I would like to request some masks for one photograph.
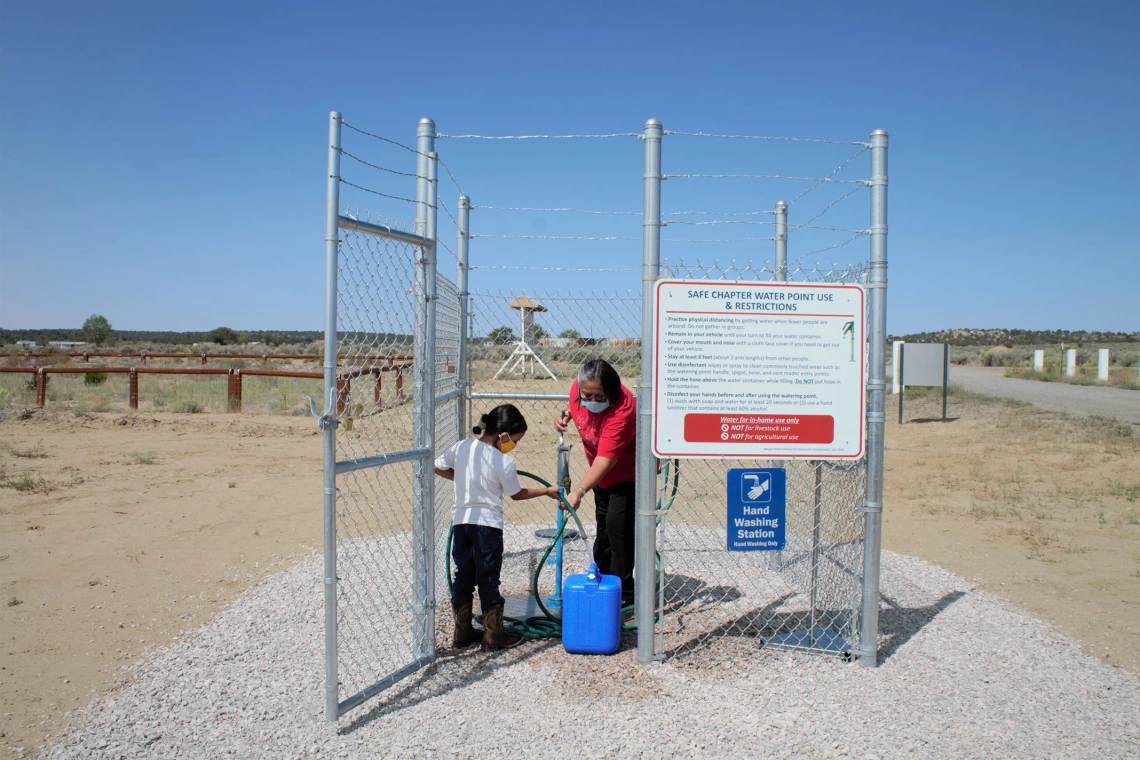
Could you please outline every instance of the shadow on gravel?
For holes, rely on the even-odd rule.
[[[902,646],[951,605],[966,595],[963,591],[955,591],[945,595],[933,604],[925,607],[909,608],[900,606],[896,601],[884,595],[880,597],[888,608],[880,610],[880,631],[879,664],[883,664]]]
[[[710,630],[703,630],[700,624],[708,610],[705,606],[679,608],[673,613],[677,629],[673,635],[684,633],[689,628],[688,617],[695,617],[698,622],[692,629],[692,638],[664,652],[665,658],[682,662],[687,659],[698,660],[720,646],[728,639],[748,640],[759,648],[764,637],[773,635],[789,625],[793,625],[801,619],[802,615],[776,612],[795,594],[789,593],[761,607],[755,608]]]
[[[918,424],[944,422],[948,423],[955,422],[962,418],[956,417],[948,417],[944,420],[940,417],[933,417],[929,418],[921,418],[906,420],[906,424],[914,423]]]
[[[689,605],[705,605],[735,601],[741,598],[742,594],[736,586],[711,585],[702,579],[680,574],[669,574],[667,578],[665,590],[665,607],[667,613],[682,606]]]
[[[710,588],[698,579],[682,576],[671,578],[666,590],[667,610],[678,627],[671,635],[683,634],[689,628],[691,638],[665,652],[666,658],[681,662],[687,659],[698,660],[721,647],[748,644],[758,647],[775,635],[810,628],[811,614],[806,610],[782,611],[783,606],[796,595],[788,594],[747,612],[708,630],[702,626],[713,606],[719,601],[739,598],[739,592],[734,588],[727,595],[723,587]],[[880,611],[880,636],[879,663],[885,662],[902,646],[951,605],[966,595],[963,591],[955,591],[945,595],[931,605],[923,607],[902,607],[892,598],[882,595],[886,608]],[[850,614],[850,610],[818,609],[816,626],[837,628],[836,623]],[[695,618],[695,625],[689,625],[689,617]]]
[[[489,653],[481,651],[477,646],[463,650],[443,649],[435,662],[385,692],[371,708],[337,731],[338,735],[349,735],[375,721],[384,717],[446,694],[457,688],[468,686],[488,678],[501,668],[509,668],[532,658],[552,647],[561,645],[557,640],[542,640],[534,642],[526,642],[515,648]]]

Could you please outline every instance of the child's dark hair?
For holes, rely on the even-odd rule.
[[[525,419],[519,410],[512,404],[504,404],[494,408],[489,412],[482,415],[479,424],[473,427],[473,433],[480,436],[487,434],[497,435],[503,433],[514,435],[527,431],[528,427]]]
[[[621,396],[621,383],[619,374],[608,362],[599,358],[586,361],[581,367],[578,374],[579,392],[581,392],[581,387],[585,382],[598,381],[607,400],[611,403],[617,403]]]

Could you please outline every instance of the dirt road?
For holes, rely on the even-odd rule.
[[[1056,382],[1044,382],[1004,377],[1004,368],[961,366],[951,366],[951,382],[971,392],[1024,401],[1050,411],[1064,412],[1076,416],[1094,415],[1113,418],[1136,425],[1140,425],[1140,392],[1114,388],[1075,385]]]

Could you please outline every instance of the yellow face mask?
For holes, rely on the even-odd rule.
[[[515,449],[517,444],[505,433],[500,435],[506,436],[506,440],[499,439],[499,448],[502,453],[506,454]]]

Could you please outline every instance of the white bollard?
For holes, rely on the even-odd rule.
[[[1033,367],[1035,371],[1042,372],[1044,368],[1044,350],[1034,350],[1034,362]]]
[[[1076,373],[1076,349],[1066,349],[1065,354],[1065,372],[1066,376],[1073,377]]]
[[[900,348],[903,344],[903,341],[893,341],[892,356],[892,394],[899,395],[900,359],[901,352]]]
[[[1108,381],[1109,377],[1109,368],[1110,362],[1109,349],[1098,349],[1098,380],[1103,381]]]

